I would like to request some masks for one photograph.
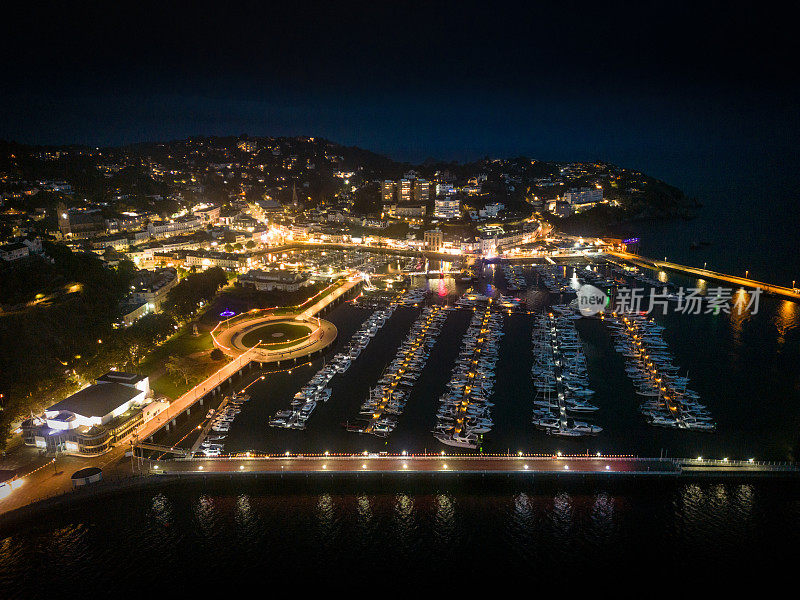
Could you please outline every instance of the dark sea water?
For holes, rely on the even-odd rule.
[[[484,585],[502,591],[514,581],[535,586],[541,578],[627,589],[658,583],[659,590],[685,590],[688,576],[704,581],[703,587],[718,587],[727,578],[737,579],[743,572],[767,574],[773,583],[785,575],[796,554],[787,551],[800,535],[800,488],[772,482],[748,484],[654,482],[639,480],[630,483],[546,481],[510,482],[416,482],[301,483],[243,481],[165,486],[116,496],[85,504],[39,518],[11,533],[0,533],[0,595],[4,598],[50,597],[55,589],[89,597],[125,590],[125,596],[166,597],[225,593],[224,597],[301,590],[305,594],[349,593],[356,586],[382,585],[384,593],[408,592],[426,586],[464,585],[477,576],[487,580]]]
[[[791,286],[793,281],[800,283],[800,227],[797,219],[800,214],[800,178],[796,177],[793,185],[760,187],[754,184],[769,177],[769,173],[753,174],[754,179],[739,186],[697,186],[702,190],[698,194],[702,206],[694,219],[627,223],[614,232],[624,237],[640,237],[640,253],[645,256],[697,267],[704,267],[719,272],[742,276],[748,271],[751,278],[776,285]]]

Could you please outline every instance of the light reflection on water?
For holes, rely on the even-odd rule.
[[[357,499],[357,510],[359,518],[359,522],[364,526],[368,526],[372,519],[372,514],[370,498],[366,495],[360,495]]]
[[[316,536],[317,544],[324,546],[328,546],[337,537],[339,524],[336,512],[336,504],[333,497],[328,493],[324,493],[319,495],[316,505]]]
[[[403,493],[397,495],[395,502],[394,517],[394,521],[393,525],[397,532],[398,542],[400,546],[400,550],[404,555],[412,552],[416,546],[417,527],[414,500],[413,496]]]
[[[153,498],[152,503],[151,514],[152,518],[160,524],[166,526],[168,526],[172,520],[172,507],[168,498],[162,494],[156,494]]]
[[[784,300],[780,304],[773,321],[778,333],[777,342],[780,347],[784,346],[786,333],[790,330],[796,328],[800,322],[800,306],[795,302]]]
[[[423,275],[412,275],[412,287],[422,287],[440,296],[444,296],[452,294],[456,294],[461,291],[454,277],[435,277],[427,278]]]
[[[197,500],[195,504],[194,514],[200,531],[204,534],[203,538],[212,539],[215,534],[218,531],[216,527],[217,521],[217,515],[215,509],[215,499],[209,495],[203,494]]]
[[[440,494],[434,498],[435,512],[435,520],[433,526],[433,534],[443,546],[449,546],[456,543],[456,539],[455,512],[453,502],[453,498],[448,495]]]
[[[746,322],[750,320],[751,313],[747,306],[749,305],[748,294],[741,288],[734,296],[733,305],[729,314],[732,343],[737,347],[741,346],[742,342],[742,334]]]
[[[251,498],[248,494],[240,494],[236,500],[236,509],[235,520],[238,527],[240,537],[244,542],[251,543],[255,542],[258,538],[260,526],[257,512],[252,509]]]
[[[559,535],[566,536],[570,533],[573,523],[573,510],[572,499],[568,493],[563,492],[555,497],[553,503],[553,511],[552,516],[554,527]]]
[[[630,568],[651,566],[654,555],[669,556],[674,567],[690,566],[697,561],[716,567],[756,560],[789,560],[779,549],[800,534],[800,488],[796,485],[762,483],[653,483],[638,481],[617,488],[600,482],[575,484],[507,484],[498,489],[484,488],[482,483],[429,493],[402,486],[393,491],[345,492],[332,490],[264,494],[248,484],[226,483],[222,489],[169,489],[114,497],[103,503],[92,502],[30,523],[0,541],[0,584],[6,597],[15,597],[32,582],[44,587],[102,589],[114,581],[137,579],[131,564],[147,564],[148,582],[156,584],[234,572],[242,589],[277,574],[309,577],[308,565],[314,565],[314,579],[340,576],[346,572],[403,572],[405,577],[446,569],[450,575],[474,576],[477,568],[489,572],[528,567],[564,572],[577,567],[603,569],[622,560]],[[165,560],[153,560],[154,551]]]
[[[334,518],[334,507],[333,500],[330,494],[321,494],[317,505],[318,517],[320,522],[328,526],[332,525]]]

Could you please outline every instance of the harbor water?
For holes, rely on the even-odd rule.
[[[95,501],[45,515],[11,532],[0,532],[0,593],[4,599],[46,597],[55,589],[79,589],[89,597],[118,588],[147,597],[176,593],[230,594],[233,590],[273,590],[286,585],[314,594],[361,584],[390,586],[394,592],[415,589],[423,582],[465,582],[483,574],[496,587],[518,579],[524,586],[551,578],[630,586],[644,576],[661,577],[659,589],[685,589],[687,574],[693,572],[709,586],[744,569],[751,573],[767,573],[776,582],[796,556],[786,549],[800,537],[800,489],[767,480],[756,484],[659,482],[639,480],[626,484],[600,480],[463,484],[451,478],[448,482],[380,482],[361,479],[349,483],[287,482],[243,480],[162,486],[103,499],[101,511]]]
[[[586,354],[590,387],[596,392],[591,401],[599,407],[592,420],[603,428],[601,435],[571,440],[546,435],[531,424],[535,389],[530,375],[533,314],[503,313],[503,329],[491,412],[495,425],[478,450],[487,453],[580,453],[629,454],[644,456],[696,457],[771,460],[796,459],[800,442],[800,305],[762,296],[757,313],[744,315],[673,313],[655,316],[665,327],[664,338],[682,371],[716,420],[717,430],[712,433],[660,428],[649,426],[639,411],[641,400],[625,373],[623,357],[615,352],[611,334],[603,322],[592,317],[575,321]],[[233,422],[225,444],[225,453],[246,452],[264,453],[381,452],[428,452],[453,451],[433,438],[437,410],[472,312],[468,310],[451,311],[395,429],[386,439],[345,431],[344,424],[359,417],[359,409],[422,309],[400,306],[345,373],[333,377],[331,400],[318,405],[303,431],[268,427],[269,416],[288,407],[294,394],[313,376],[325,359],[288,371],[268,375],[247,389],[252,398]],[[341,346],[372,311],[345,303],[326,316],[338,327]],[[530,274],[531,288],[521,293],[531,311],[541,310],[554,302],[568,300],[540,290]],[[428,280],[434,302],[452,301],[456,287],[453,281]],[[482,287],[488,294],[502,287],[502,276],[489,267]],[[675,281],[683,286],[693,281]]]

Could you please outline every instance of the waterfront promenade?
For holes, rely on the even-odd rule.
[[[309,319],[316,316],[328,306],[334,303],[340,298],[346,294],[361,282],[361,276],[354,275],[350,277],[336,289],[305,309],[295,317],[299,319]]]
[[[387,455],[381,454],[333,455],[247,456],[161,460],[150,460],[124,457],[124,449],[116,448],[111,453],[88,461],[75,457],[60,457],[55,468],[50,464],[18,480],[14,490],[0,500],[0,514],[23,508],[31,512],[40,501],[43,508],[63,501],[80,500],[101,493],[129,490],[131,481],[137,486],[180,480],[202,481],[220,478],[233,479],[244,477],[331,478],[392,477],[447,478],[456,476],[500,478],[507,477],[528,478],[539,477],[575,479],[600,478],[635,478],[642,477],[672,480],[695,479],[720,479],[741,480],[767,478],[779,478],[800,481],[800,466],[794,463],[697,459],[648,458],[612,455],[547,455],[517,454],[506,455],[430,454]],[[89,464],[103,468],[104,481],[76,491],[71,489],[70,473]]]
[[[144,440],[150,437],[167,423],[191,407],[199,400],[249,364],[253,358],[253,349],[236,357],[212,375],[171,403],[165,410],[136,429],[134,436],[140,440]]]
[[[322,319],[278,316],[267,316],[240,322],[227,329],[212,332],[212,337],[216,346],[230,356],[240,356],[246,353],[250,355],[252,360],[261,363],[268,363],[292,360],[316,353],[326,348],[336,339],[338,329],[331,323]],[[243,344],[242,340],[247,332],[272,323],[295,322],[307,325],[312,331],[294,344],[288,342],[279,345],[278,349],[271,349],[267,346],[259,345],[249,348]]]
[[[149,463],[150,473],[186,475],[251,473],[267,475],[312,474],[358,475],[363,474],[419,474],[452,473],[497,475],[521,473],[545,475],[604,475],[703,476],[723,475],[730,476],[782,475],[800,476],[800,469],[795,464],[719,460],[650,458],[627,456],[582,455],[572,456],[519,454],[515,455],[496,455],[442,454],[388,455],[367,453],[359,455],[302,455],[261,457],[241,455],[227,458],[210,458],[183,459]]]
[[[299,311],[291,314],[276,315],[276,314],[257,315],[268,311],[258,311],[249,318],[240,319],[229,325],[226,321],[222,321],[210,332],[215,346],[230,356],[240,356],[248,352],[252,360],[263,363],[279,362],[293,360],[317,353],[323,350],[335,340],[337,333],[336,327],[331,323],[315,316],[343,297],[361,282],[360,276],[352,276],[308,306],[301,306]],[[267,347],[247,348],[241,341],[247,331],[251,331],[262,325],[281,321],[294,321],[308,325],[313,331],[309,336],[298,341],[297,345],[282,345],[277,349],[271,350]]]
[[[768,293],[778,295],[796,301],[800,301],[800,293],[789,287],[773,285],[744,277],[740,277],[717,272],[706,269],[687,266],[665,261],[656,260],[625,252],[605,250],[605,254],[645,268],[676,271],[688,275],[696,276],[703,279],[729,283],[747,288],[759,288]]]

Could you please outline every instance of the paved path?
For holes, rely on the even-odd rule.
[[[310,318],[294,318],[290,316],[266,316],[236,323],[230,327],[214,333],[213,338],[217,347],[230,356],[238,356],[251,350],[242,344],[241,340],[248,331],[272,322],[289,322],[293,320],[307,325],[313,329],[311,334],[298,341],[296,346],[271,350],[267,347],[259,346],[254,347],[250,353],[252,359],[261,362],[272,362],[295,359],[314,353],[330,345],[335,339],[337,335],[337,328],[331,323],[322,319]]]
[[[139,440],[145,440],[158,430],[168,421],[176,417],[211,390],[219,385],[239,370],[248,364],[252,359],[252,352],[245,352],[228,363],[215,373],[171,403],[167,409],[136,429],[135,434]]]
[[[800,467],[793,463],[765,463],[741,461],[645,458],[586,455],[577,456],[529,455],[494,456],[474,455],[381,455],[377,454],[334,456],[294,456],[210,458],[152,461],[138,460],[134,469],[123,448],[116,448],[106,455],[90,459],[74,457],[59,458],[54,469],[52,463],[22,479],[10,495],[0,500],[0,514],[40,500],[63,494],[71,489],[70,474],[79,468],[98,466],[102,468],[106,479],[126,477],[134,472],[192,477],[222,475],[228,477],[238,474],[263,475],[336,475],[347,476],[436,474],[448,475],[540,475],[573,477],[608,476],[644,476],[674,478],[739,477],[800,477]]]
[[[534,473],[599,473],[604,472],[677,474],[680,470],[673,461],[654,459],[616,459],[597,457],[586,458],[532,457],[497,457],[430,455],[426,456],[397,456],[360,455],[343,457],[295,457],[212,459],[197,459],[170,461],[153,470],[168,473],[228,473],[239,472],[262,473],[394,473],[409,472],[508,473],[528,471]]]
[[[464,473],[507,474],[516,473],[547,474],[611,474],[676,476],[681,474],[698,475],[731,475],[786,474],[800,476],[797,465],[782,463],[761,463],[746,461],[705,461],[605,456],[539,456],[419,455],[407,456],[367,454],[342,456],[299,456],[249,457],[242,455],[231,458],[193,459],[152,463],[151,472],[178,474],[250,473],[255,474],[323,473],[340,474],[371,473]]]
[[[230,356],[238,356],[250,350],[240,343],[244,333],[269,322],[288,321],[295,320],[315,328],[310,337],[299,340],[298,345],[274,350],[258,347],[252,352],[252,359],[261,362],[275,362],[300,358],[324,349],[334,341],[337,335],[336,327],[331,323],[315,316],[329,305],[343,296],[360,283],[361,277],[352,276],[340,286],[298,314],[291,315],[270,315],[237,322],[229,327],[225,326],[223,321],[220,329],[211,332],[215,345]]]
[[[361,276],[353,276],[341,286],[312,305],[298,315],[298,318],[308,319],[315,316],[327,306],[339,298],[344,295],[361,282]]]
[[[106,478],[123,472],[127,474],[131,472],[130,460],[125,458],[125,452],[131,448],[128,440],[123,440],[115,448],[100,456],[93,457],[61,456],[56,459],[48,458],[44,464],[35,469],[25,470],[18,475],[19,479],[14,482],[13,490],[6,497],[0,498],[0,514],[4,513],[37,501],[63,494],[72,490],[71,475],[79,469],[95,466],[101,468]]]

